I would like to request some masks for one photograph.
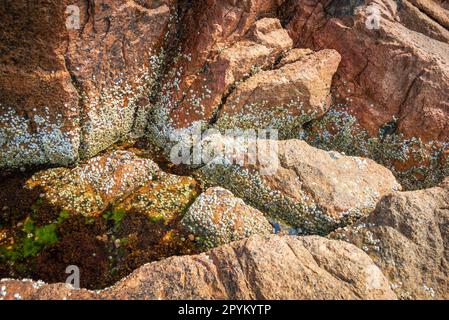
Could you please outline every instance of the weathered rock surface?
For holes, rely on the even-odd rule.
[[[153,62],[155,56],[160,55],[164,39],[170,23],[170,7],[176,1],[170,0],[131,1],[103,0],[93,2],[77,1],[81,11],[88,14],[81,17],[83,22],[80,30],[71,30],[68,34],[69,38],[66,59],[69,72],[82,100],[80,104],[80,114],[82,138],[80,152],[82,157],[91,157],[131,133],[142,119],[135,118],[147,115],[139,113],[153,84],[159,66]]]
[[[245,0],[236,2],[231,0],[213,0],[209,2],[194,2],[187,7],[180,23],[184,27],[181,32],[179,43],[179,54],[172,66],[176,73],[167,75],[164,88],[168,91],[170,99],[168,108],[173,109],[176,105],[176,101],[180,101],[183,94],[188,92],[190,87],[198,77],[202,76],[201,70],[224,49],[243,39],[248,32],[260,18],[265,17],[275,16],[276,12],[283,0]],[[259,39],[268,44],[268,48],[273,47],[273,39],[265,37],[260,38],[260,34],[256,34],[255,40]],[[270,23],[270,28],[260,30],[262,34],[271,32],[274,25]],[[169,84],[176,80],[176,87]],[[282,34],[277,32],[277,36],[286,37]]]
[[[203,254],[195,256],[174,257],[144,266],[112,287],[101,291],[71,290],[64,284],[49,285],[31,281],[1,280],[0,284],[2,299],[397,299],[386,279],[365,253],[351,244],[317,237],[280,237],[276,236],[264,237],[257,236],[247,240],[220,247]]]
[[[99,156],[91,159],[85,164],[72,169],[64,168],[57,168],[39,172],[30,179],[27,183],[27,187],[31,189],[40,187],[44,189],[43,198],[51,204],[66,210],[71,211],[88,216],[96,213],[100,213],[119,200],[152,179],[160,172],[158,166],[152,161],[148,159],[140,158],[131,152],[123,151],[117,151],[103,156]]]
[[[7,2],[0,6],[0,15],[2,20],[0,82],[0,168],[6,168],[31,165],[52,164],[66,165],[74,162],[81,157],[90,157],[127,135],[133,129],[140,99],[150,85],[155,69],[150,63],[150,56],[157,55],[167,29],[170,15],[169,6],[173,1],[146,1],[142,4],[132,1],[126,2],[114,0],[88,1],[64,1],[55,2],[35,1],[31,4],[26,1]],[[79,12],[79,27],[76,16]]]
[[[66,9],[65,1],[44,4],[42,0],[29,3],[22,1],[7,1],[0,6],[0,13],[2,24],[2,32],[0,36],[0,75],[0,168],[31,164],[54,163],[68,164],[78,158],[79,138],[79,111],[77,91],[71,80],[64,57],[67,47],[66,40],[67,34],[64,13]],[[44,17],[53,17],[46,21]]]
[[[269,128],[279,129],[281,136],[294,136],[293,128],[301,128],[301,125],[310,120],[322,116],[330,106],[330,88],[333,76],[336,71],[340,61],[340,55],[335,50],[323,50],[316,53],[304,54],[303,50],[294,50],[279,62],[282,66],[278,69],[260,72],[238,85],[229,97],[218,115],[217,126],[224,129],[241,128],[260,128],[264,129]]]
[[[120,150],[96,157],[72,169],[62,168],[44,170],[23,181],[9,192],[18,192],[27,201],[7,202],[9,206],[5,212],[5,183],[0,186],[2,205],[0,235],[0,277],[22,278],[32,276],[50,282],[64,281],[68,261],[84,270],[80,285],[92,289],[103,288],[112,284],[144,264],[174,255],[191,254],[198,252],[195,239],[191,240],[179,230],[178,224],[184,213],[199,194],[199,184],[191,177],[174,175],[162,172],[153,161],[137,156],[144,153],[132,148],[126,151]]]
[[[449,13],[447,9],[446,10],[434,3],[434,1],[408,1],[406,0],[401,2],[398,12],[401,23],[409,29],[423,34],[434,39],[447,43],[449,43],[449,25],[447,17]],[[437,22],[433,19],[437,18]]]
[[[147,182],[141,187],[135,190],[127,197],[122,201],[118,202],[114,205],[117,209],[121,209],[127,212],[138,213],[148,217],[168,223],[175,219],[179,219],[182,213],[188,208],[198,195],[198,184],[193,178],[185,176],[180,176],[159,172],[152,180]]]
[[[265,125],[269,114],[279,114],[288,120],[299,117],[289,115],[302,109],[277,107],[294,93],[290,90],[279,91],[273,83],[263,87],[274,91],[263,108],[248,108],[237,95],[248,93],[249,84],[260,84],[261,77],[277,71],[269,71],[292,45],[316,50],[333,49],[342,54],[342,62],[333,81],[338,104],[349,104],[349,110],[372,135],[377,135],[381,127],[397,118],[397,133],[409,138],[415,136],[426,142],[434,140],[444,144],[448,139],[448,82],[447,5],[438,1],[421,0],[394,1],[372,1],[379,7],[381,17],[378,31],[369,29],[366,24],[371,12],[362,0],[344,2],[284,0],[211,1],[179,4],[172,0],[160,1],[123,2],[115,0],[103,0],[94,2],[76,1],[41,6],[39,1],[28,7],[21,1],[4,5],[1,12],[4,23],[1,45],[3,50],[0,86],[1,107],[0,116],[0,168],[40,164],[55,164],[66,165],[84,157],[88,158],[129,134],[142,135],[146,126],[160,148],[165,146],[173,128],[186,127],[198,120],[214,124],[219,110],[224,106],[223,115],[236,113],[244,119]],[[79,30],[67,29],[65,11],[69,5],[78,5],[81,15]],[[307,88],[327,87],[327,80]],[[318,101],[326,100],[322,91],[317,97]],[[277,66],[290,70],[285,61]],[[266,71],[247,80],[261,69]],[[255,116],[265,114],[264,122]],[[29,17],[17,21],[16,16]],[[263,99],[267,94],[258,91]],[[327,108],[319,107],[318,114]],[[29,11],[27,15],[20,15],[25,10]],[[236,86],[239,93],[232,94]],[[249,101],[258,99],[248,96]]]
[[[231,87],[248,77],[254,72],[268,68],[275,63],[285,51],[292,48],[293,43],[286,30],[282,28],[279,19],[265,18],[255,22],[243,39],[223,49],[212,61],[208,62],[207,70],[190,85],[189,90],[181,102],[171,114],[169,120],[175,128],[183,128],[188,127],[195,121],[211,121],[225,96],[229,94]]]
[[[178,41],[179,46],[177,55],[169,65],[168,71],[161,81],[161,89],[152,110],[148,128],[150,138],[166,151],[170,135],[176,129],[189,128],[193,121],[212,122],[222,99],[227,96],[232,85],[242,80],[256,70],[267,68],[280,57],[283,50],[291,48],[292,42],[287,33],[281,27],[277,19],[272,19],[283,0],[246,0],[237,2],[228,0],[224,1],[196,2],[187,7],[180,21],[182,28]]]
[[[333,238],[343,239],[352,243],[366,251],[389,279],[398,297],[405,299],[449,299],[449,179],[439,187],[423,190],[397,193],[385,196],[378,204],[375,211],[352,226],[337,231],[330,236]]]
[[[249,204],[267,214],[280,219],[289,224],[301,228],[303,232],[325,233],[353,219],[369,213],[375,206],[381,196],[401,188],[389,170],[368,159],[345,156],[337,152],[327,152],[310,146],[303,141],[297,140],[276,141],[262,140],[248,140],[240,150],[257,150],[257,162],[252,162],[247,159],[241,162],[236,161],[241,154],[236,150],[234,158],[219,162],[213,161],[196,172],[196,176],[207,185],[219,185],[229,190]],[[226,139],[220,138],[219,143],[226,143]]]
[[[397,133],[402,133],[406,138],[417,137],[425,142],[434,141],[447,142],[449,138],[449,49],[449,43],[432,39],[424,33],[416,32],[420,27],[416,26],[408,28],[410,23],[401,24],[399,20],[401,10],[393,0],[381,1],[350,1],[347,6],[327,1],[314,0],[306,2],[292,0],[286,10],[286,27],[297,46],[308,47],[316,50],[322,48],[335,49],[342,55],[342,61],[334,82],[339,103],[347,104],[350,112],[375,137],[383,125],[397,118]],[[404,9],[414,5],[430,18],[441,28],[446,28],[447,11],[433,1],[408,1]],[[444,38],[442,30],[439,40]],[[416,19],[417,24],[422,20]]]
[[[232,193],[227,190],[220,187],[216,187],[208,189],[196,199],[196,201],[191,205],[181,221],[181,227],[187,232],[201,239],[205,247],[215,247],[239,240],[245,239],[255,234],[263,235],[273,233],[273,228],[261,212],[245,204],[242,199],[234,197]]]

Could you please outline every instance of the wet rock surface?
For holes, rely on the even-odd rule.
[[[150,159],[139,157],[133,151],[117,150],[108,154],[94,158],[73,169],[59,168],[45,170],[19,180],[16,187],[20,196],[29,200],[24,202],[11,199],[8,207],[3,207],[0,231],[0,277],[31,277],[53,282],[65,281],[67,264],[78,266],[83,272],[82,286],[96,289],[111,285],[143,264],[177,254],[191,254],[199,251],[199,244],[178,229],[178,224],[183,214],[199,194],[200,190],[198,184],[193,178],[165,173]],[[0,197],[7,202],[11,191],[9,178],[2,185]]]
[[[99,156],[91,159],[84,164],[73,169],[61,168],[51,169],[40,172],[32,177],[28,182],[26,187],[31,189],[36,188],[40,188],[45,190],[42,199],[55,206],[87,216],[100,213],[113,204],[157,175],[159,170],[156,164],[150,160],[137,157],[133,153],[124,151],[116,151],[112,153],[104,156]]]
[[[182,1],[176,0],[27,2],[23,0],[0,3],[0,279],[0,299],[431,299],[448,299],[448,234],[449,116],[449,5],[442,0],[307,0]],[[207,149],[198,163],[180,164],[171,157],[179,134],[212,134],[204,141],[195,141],[187,150],[191,157],[198,145]],[[65,285],[67,265],[81,268],[81,290],[73,290]],[[234,150],[216,158],[212,151]],[[260,137],[268,129],[277,129],[277,134]]]

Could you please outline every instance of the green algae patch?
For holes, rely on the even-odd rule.
[[[67,212],[63,211],[58,218],[56,223],[53,223],[37,227],[31,217],[27,217],[23,223],[23,228],[18,233],[18,240],[11,245],[7,246],[1,246],[0,249],[1,256],[0,261],[3,259],[14,262],[37,256],[44,249],[57,243],[59,239],[57,231],[58,225],[68,218],[67,216]]]
[[[112,179],[107,175],[91,176],[95,171],[84,172],[85,163],[73,168],[58,168],[41,171],[20,179],[10,181],[17,183],[17,188],[33,195],[33,200],[20,202],[13,198],[7,204],[5,213],[16,212],[13,219],[1,219],[0,230],[0,278],[29,278],[40,279],[49,283],[64,282],[67,276],[65,272],[68,265],[77,265],[82,273],[81,282],[83,288],[100,289],[111,285],[146,263],[177,255],[195,254],[199,252],[194,242],[177,229],[178,221],[200,193],[198,183],[191,177],[168,174],[157,169],[156,164],[151,164],[149,159],[130,157],[126,156],[117,158],[118,164],[111,166]],[[124,175],[128,176],[131,187],[126,183],[119,191],[126,190],[118,197],[115,189],[110,192],[112,200],[96,206],[94,211],[83,199],[97,192],[92,186],[105,186],[110,187],[112,182],[116,183]],[[84,189],[75,184],[69,170],[80,174],[79,176],[90,181]],[[149,167],[152,174],[147,179],[145,175],[137,176],[135,163]],[[70,201],[51,201],[61,197]],[[10,194],[9,189],[3,194]],[[97,171],[100,166],[94,166]]]
[[[114,222],[114,226],[117,228],[120,224],[123,219],[123,218],[126,213],[124,209],[118,208],[119,209],[115,208],[111,210],[106,212],[102,215],[103,219],[107,220],[112,221]]]

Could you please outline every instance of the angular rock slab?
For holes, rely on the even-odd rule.
[[[208,2],[193,2],[185,13],[180,23],[183,27],[182,37],[180,43],[179,59],[175,59],[170,66],[174,72],[168,74],[164,81],[163,87],[168,91],[163,96],[162,103],[167,104],[166,108],[171,109],[175,107],[177,102],[182,100],[183,93],[188,94],[191,86],[196,82],[201,82],[200,77],[204,77],[203,71],[207,70],[210,63],[224,50],[228,49],[244,38],[260,17],[274,16],[282,0],[245,0],[236,2],[232,0],[215,0]],[[279,41],[279,33],[277,33],[277,39],[273,38],[269,41],[264,41],[261,46],[269,45],[264,49],[266,53],[279,46],[274,40],[285,44],[285,41]],[[266,34],[273,30],[263,28],[261,33]],[[258,33],[252,40],[257,42]],[[291,48],[291,40],[287,35],[286,39],[290,42]],[[241,62],[249,62],[243,58]],[[251,64],[245,67],[251,69]],[[221,64],[225,69],[227,65]],[[264,36],[262,40],[268,38]],[[197,93],[201,97],[201,92]]]
[[[170,137],[175,129],[189,129],[195,121],[205,125],[214,121],[219,107],[234,85],[248,77],[257,70],[270,68],[280,57],[283,51],[292,48],[291,39],[276,17],[276,13],[283,0],[247,0],[235,2],[236,1],[225,1],[197,2],[193,3],[180,21],[183,31],[179,46],[179,53],[168,66],[168,71],[160,81],[161,88],[154,103],[148,127],[148,136],[157,145],[167,152],[170,145]]]
[[[387,169],[369,159],[345,156],[337,152],[328,152],[309,146],[306,142],[299,140],[274,141],[270,140],[250,140],[246,145],[249,150],[257,150],[257,161],[253,163],[247,160],[240,162],[236,158],[218,163],[213,161],[195,172],[196,177],[207,186],[220,186],[229,190],[249,204],[268,215],[281,220],[293,226],[300,228],[300,232],[325,234],[340,226],[348,223],[354,219],[367,214],[374,208],[378,200],[384,195],[401,188],[391,172]],[[235,155],[239,155],[238,150]]]
[[[381,127],[397,118],[397,133],[401,133],[407,138],[418,137],[424,142],[436,141],[447,142],[449,138],[449,54],[449,43],[445,38],[448,32],[441,32],[442,28],[447,30],[448,9],[434,1],[419,0],[407,1],[404,7],[397,5],[401,2],[392,0],[356,1],[348,1],[344,6],[339,3],[322,0],[303,1],[295,0],[290,3],[284,14],[289,18],[286,27],[296,46],[317,49],[325,48],[338,50],[342,57],[342,61],[334,81],[335,93],[339,103],[348,105],[349,111],[372,136],[377,136]],[[411,20],[399,20],[410,7],[421,12]],[[378,26],[368,28],[369,23],[377,15]]]
[[[389,279],[399,298],[406,299],[449,299],[449,179],[439,187],[423,190],[397,193],[385,196],[378,204],[375,211],[352,226],[336,231],[331,237],[345,240],[352,243],[366,251]]]
[[[449,43],[449,8],[444,9],[441,5],[437,5],[433,0],[412,0],[410,1],[406,0],[401,2],[401,5],[399,11],[400,22],[407,27],[407,28],[423,34],[436,40]]]
[[[269,128],[278,129],[281,136],[294,136],[296,129],[301,129],[301,124],[321,116],[330,108],[330,89],[333,76],[337,70],[341,58],[336,50],[323,50],[315,53],[294,49],[281,61],[278,69],[260,72],[238,85],[229,97],[218,115],[218,120],[216,125],[220,128],[230,129],[234,128],[255,129],[265,129]]]
[[[66,66],[64,55],[67,49],[65,19],[64,12],[66,8],[65,1],[46,3],[39,1],[28,2],[24,1],[4,3],[0,9],[2,25],[2,33],[0,37],[0,102],[0,169],[16,168],[22,166],[46,164],[59,164],[66,165],[77,160],[80,138],[78,94]]]
[[[90,2],[77,1],[82,13],[87,11],[88,15],[82,15],[83,23],[80,30],[69,30],[69,41],[67,51],[67,65],[73,81],[78,87],[80,98],[82,141],[80,152],[81,156],[87,158],[94,156],[114,143],[130,135],[140,135],[146,120],[146,97],[157,79],[162,57],[162,46],[171,21],[171,7],[175,4],[174,0],[154,1],[132,1],[103,0]]]
[[[157,59],[169,24],[172,1],[145,1],[144,5],[134,1],[124,2],[120,0],[76,1],[61,0],[56,2],[34,1],[29,3],[25,1],[12,2],[4,5],[0,9],[3,30],[0,41],[0,74],[0,169],[6,169],[37,165],[70,165],[82,158],[91,157],[128,135],[141,125],[141,115],[146,116],[142,106],[146,94],[154,82],[158,66]]]
[[[181,227],[186,231],[201,239],[206,247],[214,247],[247,238],[255,234],[259,234],[263,235],[273,233],[273,228],[261,212],[245,204],[242,199],[236,197],[229,191],[220,187],[215,187],[208,189],[198,197],[188,210],[181,221]]]
[[[112,204],[124,197],[154,178],[160,171],[159,167],[151,160],[137,157],[134,153],[125,151],[115,151],[110,154],[96,157],[81,165],[72,169],[64,168],[56,168],[38,172],[27,183],[26,188],[43,188],[42,198],[51,204],[66,210],[87,216],[97,214],[108,208]]]
[[[397,299],[388,282],[372,261],[363,251],[348,243],[317,237],[300,237],[256,236],[249,239],[220,247],[196,256],[175,257],[143,266],[112,287],[101,291],[71,290],[64,284],[55,284],[49,285],[39,282],[12,280],[6,279],[0,281],[0,287],[4,293],[3,298],[10,299],[152,299],[276,299]]]
[[[286,30],[282,28],[280,20],[272,18],[264,18],[255,22],[242,39],[224,48],[212,59],[207,64],[207,68],[193,81],[181,102],[170,114],[169,122],[176,128],[186,128],[196,121],[211,121],[222,102],[223,97],[227,96],[235,85],[247,78],[257,70],[261,70],[269,68],[281,57],[283,53],[292,48],[293,43]]]

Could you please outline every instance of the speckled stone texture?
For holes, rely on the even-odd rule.
[[[383,272],[389,279],[399,298],[406,299],[449,299],[449,178],[441,186],[424,190],[397,193],[385,196],[378,204],[375,211],[352,226],[336,231],[330,237],[345,240],[354,244],[361,248],[370,255]]]
[[[0,2],[0,177],[0,219],[0,274],[17,278],[40,277],[50,282],[64,281],[66,264],[80,265],[84,288],[108,288],[99,291],[73,290],[63,284],[0,279],[0,299],[449,299],[449,24],[449,3],[443,0],[132,0],[7,0]],[[210,141],[200,141],[201,147],[236,148],[229,159],[178,166],[172,158],[177,130],[200,133],[212,128]],[[243,146],[219,130],[278,129],[280,140],[258,140]],[[80,29],[67,28],[68,4],[80,7]],[[380,14],[377,29],[366,25],[377,10]],[[442,185],[424,190],[401,192],[436,185],[446,177]],[[257,161],[250,162],[251,151],[257,152]],[[346,155],[364,155],[374,160]]]
[[[261,212],[245,204],[242,199],[236,197],[229,191],[220,187],[216,187],[208,189],[198,197],[188,210],[181,221],[181,227],[187,232],[199,238],[205,247],[214,247],[250,237],[251,235],[258,234],[262,235],[273,233],[273,228]]]
[[[144,264],[175,255],[199,253],[194,239],[190,239],[178,229],[178,222],[200,192],[197,182],[191,177],[165,173],[151,160],[143,157],[146,152],[132,148],[125,150],[117,150],[91,159],[73,168],[58,168],[43,170],[14,183],[15,189],[5,190],[9,180],[0,184],[0,278],[7,277],[25,278],[30,276],[50,282],[65,281],[67,264],[76,265],[83,270],[81,285],[86,288],[95,289],[111,285]],[[8,202],[8,192],[20,194],[13,198],[16,203]]]
[[[341,58],[337,51],[331,50],[322,50],[316,53],[299,50],[302,54],[298,54],[295,48],[287,54],[273,70],[259,72],[236,86],[235,90],[228,96],[226,102],[218,113],[216,126],[222,129],[242,128],[247,129],[265,129],[269,128],[278,129],[280,137],[296,137],[301,130],[304,123],[321,116],[329,109],[331,102],[330,89],[332,78],[338,67]]]
[[[269,141],[265,140],[248,143],[249,149],[254,149],[251,144],[257,144],[258,151],[258,160],[255,165],[246,160],[243,164],[235,162],[224,164],[217,164],[213,162],[201,168],[194,174],[206,185],[218,185],[225,188],[266,214],[299,228],[301,232],[325,234],[341,225],[345,225],[352,220],[369,213],[375,206],[381,196],[401,188],[390,171],[369,159],[345,156],[337,152],[328,152],[309,146],[306,142],[299,140],[286,140],[277,142],[277,153],[266,152],[271,146]]]
[[[280,20],[272,18],[264,18],[254,23],[241,40],[223,47],[216,56],[208,61],[206,70],[197,76],[178,105],[170,114],[169,123],[175,128],[187,128],[195,121],[201,121],[210,122],[216,114],[222,103],[222,99],[233,91],[233,87],[260,70],[269,69],[279,60],[286,51],[292,48],[293,43],[286,30],[282,28]],[[161,104],[161,108],[167,107]]]
[[[0,280],[0,297],[6,299],[228,299],[396,299],[396,295],[390,288],[388,282],[379,269],[363,251],[350,244],[318,237],[300,237],[256,236],[249,239],[214,249],[206,253],[195,256],[175,257],[143,266],[132,274],[115,285],[102,291],[72,290],[61,284],[48,285],[32,281]]]
[[[136,189],[131,194],[115,204],[116,209],[122,209],[126,212],[140,213],[145,216],[168,223],[180,217],[196,198],[199,192],[198,188],[198,184],[193,178],[186,176],[180,176],[164,173],[166,172],[160,172],[151,179],[144,183],[142,187]]]
[[[158,55],[169,24],[171,1],[124,1],[119,0],[75,1],[32,1],[20,0],[16,1],[6,1],[0,5],[2,32],[0,36],[0,74],[0,169],[39,165],[66,165],[74,163],[81,157],[92,157],[116,141],[125,137],[138,126],[137,115],[141,114],[147,90],[151,88],[157,67],[149,58]],[[68,4],[78,6],[80,13],[80,29],[66,28]]]
[[[69,74],[64,57],[67,47],[67,34],[64,13],[67,1],[48,2],[43,0],[33,1],[4,1],[0,6],[0,17],[2,28],[0,39],[0,169],[37,164],[68,164],[78,159],[78,151],[80,144],[80,135],[78,94]]]
[[[341,10],[343,6],[339,1],[317,0],[308,1],[290,0],[285,6],[285,26],[297,47],[304,47],[314,49],[328,48],[337,50],[343,58],[334,82],[336,102],[347,105],[350,113],[356,116],[357,120],[372,136],[376,136],[382,126],[394,118],[398,119],[397,133],[402,133],[407,138],[416,137],[425,142],[434,141],[445,143],[449,140],[449,42],[446,38],[448,26],[448,10],[436,1],[422,0],[405,1],[383,0],[350,1],[353,5],[350,10]],[[380,14],[379,29],[367,29],[366,22],[372,15],[368,9],[369,5],[375,5]],[[420,11],[412,21],[401,18],[409,8]],[[397,5],[404,2],[405,6]]]
[[[78,4],[83,15],[81,30],[70,30],[66,58],[69,71],[73,81],[78,90],[80,101],[80,114],[82,137],[80,152],[81,157],[91,157],[119,140],[131,135],[140,135],[145,122],[147,97],[156,80],[160,62],[156,58],[162,56],[162,49],[171,19],[171,9],[176,0],[155,0],[133,1],[112,0],[88,1],[79,0],[72,4]]]
[[[117,202],[160,174],[159,168],[153,161],[139,157],[129,151],[115,151],[110,154],[96,157],[81,165],[72,169],[66,168],[58,168],[45,170],[37,173],[27,182],[26,187],[30,189],[37,188],[43,188],[42,198],[57,207],[87,216],[98,214],[105,210],[111,205]]]
[[[181,32],[179,39],[179,52],[173,60],[168,63],[168,70],[161,80],[161,89],[157,94],[148,126],[148,136],[168,154],[171,147],[169,138],[174,129],[189,128],[194,121],[201,121],[204,126],[215,120],[215,116],[222,102],[231,91],[233,86],[259,69],[269,69],[284,51],[291,48],[292,41],[276,17],[276,12],[284,0],[245,0],[241,1],[225,0],[214,0],[209,2],[195,1],[186,8],[185,13],[180,20]]]

